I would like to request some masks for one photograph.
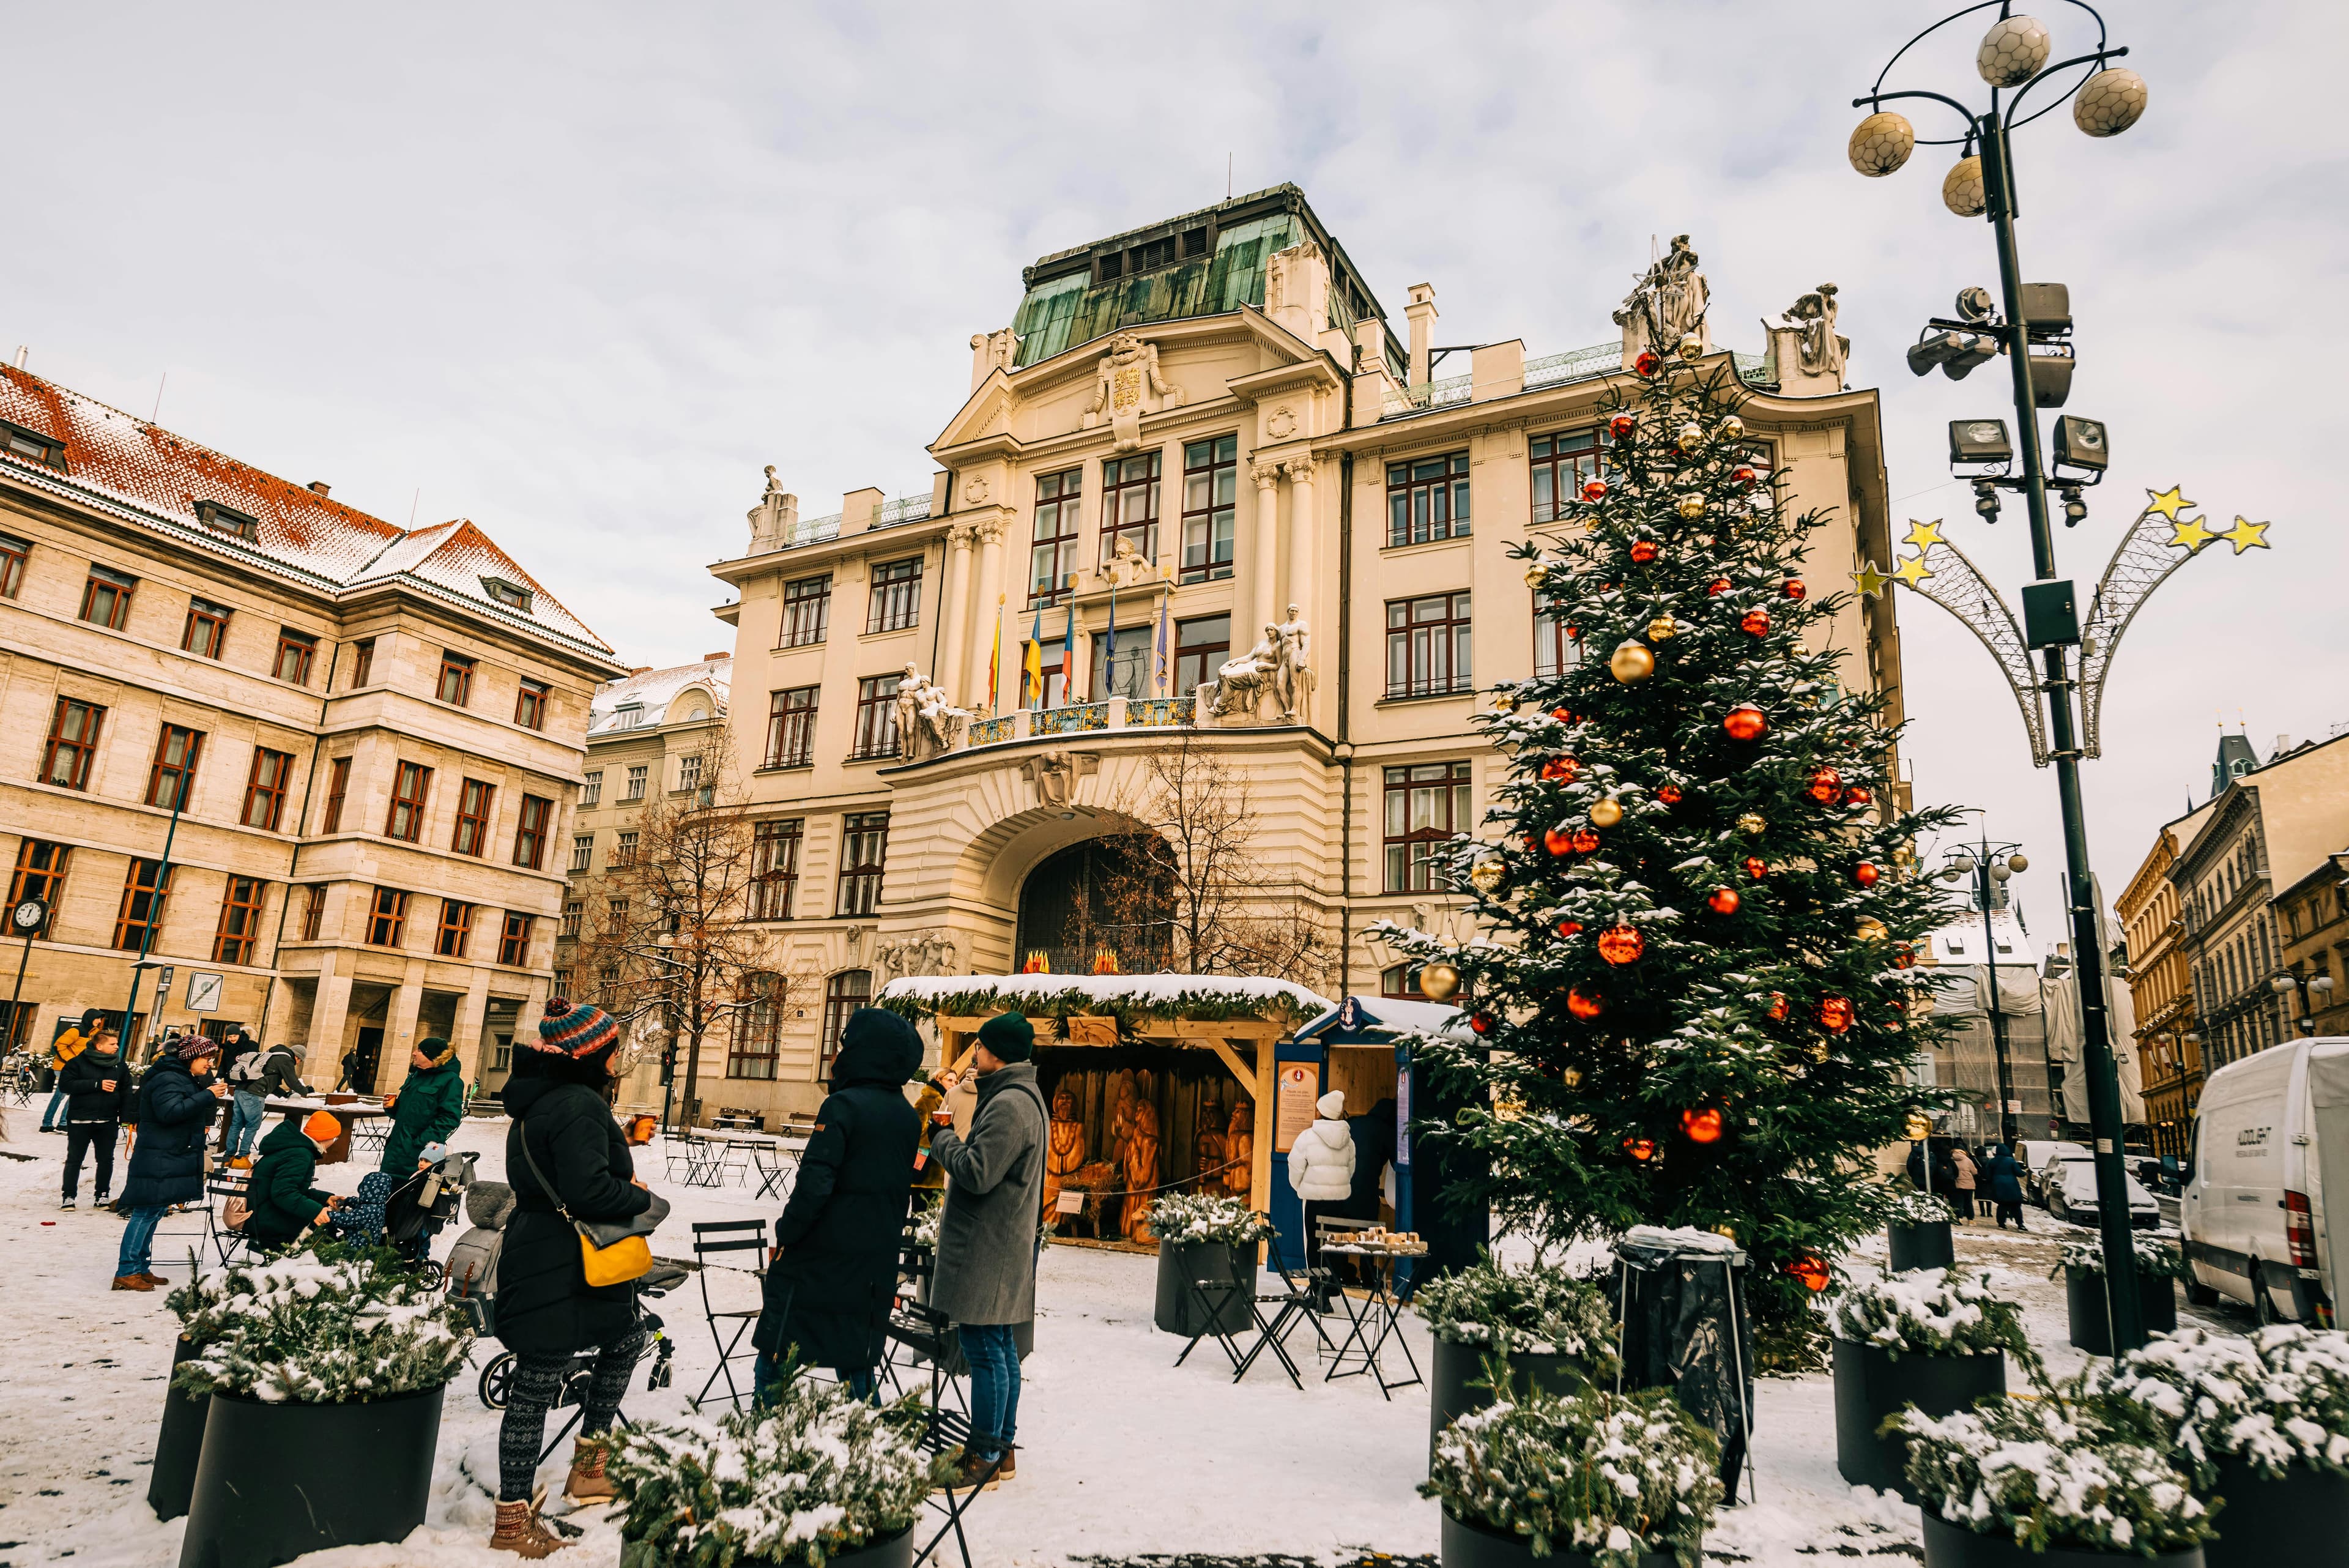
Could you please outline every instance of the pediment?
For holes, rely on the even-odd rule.
[[[964,446],[975,442],[1010,438],[1010,417],[1013,394],[1010,379],[1000,368],[991,370],[930,446],[933,451]]]

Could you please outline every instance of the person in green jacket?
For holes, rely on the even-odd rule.
[[[261,1251],[274,1251],[290,1245],[313,1225],[325,1226],[340,1199],[311,1186],[318,1154],[342,1136],[340,1121],[326,1111],[316,1111],[298,1125],[284,1121],[263,1139],[248,1189],[249,1215],[240,1231],[248,1242]]]
[[[384,1101],[393,1118],[379,1168],[403,1180],[415,1171],[420,1153],[427,1145],[445,1143],[462,1122],[465,1102],[461,1074],[456,1065],[454,1046],[440,1036],[424,1038],[412,1051],[410,1070],[402,1085]]]

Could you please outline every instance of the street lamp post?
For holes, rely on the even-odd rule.
[[[2056,769],[2066,859],[2066,894],[2074,937],[2112,1340],[2116,1353],[2137,1348],[2146,1341],[2129,1221],[2119,1089],[2105,1002],[2104,971],[2078,775],[2080,757],[2068,649],[2080,640],[2067,585],[2057,585],[2028,314],[2014,229],[2018,209],[2010,135],[2022,125],[2074,99],[2075,124],[2091,136],[2107,136],[2127,130],[2142,114],[2146,94],[2142,78],[2107,65],[2128,51],[2107,46],[2102,18],[2083,0],[2068,2],[2095,22],[2099,44],[2092,53],[2048,65],[2052,46],[2046,28],[2030,17],[2013,16],[2011,0],[1986,0],[1935,23],[1895,54],[1871,90],[1852,101],[1873,111],[1851,140],[1851,161],[1863,175],[1889,174],[1904,163],[1917,140],[1906,119],[1883,109],[1891,100],[1927,99],[1954,109],[1967,127],[1962,136],[1941,140],[1979,154],[1961,161],[1944,182],[1944,202],[1961,215],[1985,214],[1995,236],[2004,320],[1994,327],[1976,313],[2010,358],[2021,476],[2005,483],[2023,492],[2027,506],[2037,592],[2024,592],[2029,647],[2042,652],[2050,758]],[[1999,15],[1976,53],[1977,70],[1992,89],[1988,109],[1980,113],[1937,91],[1883,91],[1884,79],[1911,47],[1951,22],[1992,7]],[[2033,89],[2078,67],[2091,67],[2065,93],[2021,119],[2016,117]],[[2052,598],[2060,598],[2062,614],[2048,616]]]
[[[2333,990],[2333,982],[2329,975],[2304,976],[2294,971],[2286,970],[2278,971],[2271,979],[2271,988],[2279,993],[2299,992],[2301,1006],[2300,1015],[2295,1022],[2300,1033],[2313,1036],[2316,1032],[2311,992],[2322,995]]]
[[[2015,1095],[2008,1033],[1999,989],[1996,940],[1992,917],[1996,888],[2028,867],[2029,861],[2015,843],[1992,846],[1985,834],[1980,842],[1980,857],[1963,848],[1955,854],[1942,874],[1945,880],[1971,877],[1971,899],[1982,916],[1986,943],[1986,961],[1998,1085],[2002,1141],[2012,1149],[2019,1139]]]

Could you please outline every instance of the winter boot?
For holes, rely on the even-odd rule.
[[[114,1277],[110,1289],[117,1291],[150,1292],[155,1288],[143,1274],[132,1274]]]
[[[497,1501],[495,1529],[488,1543],[492,1550],[509,1552],[525,1559],[541,1560],[571,1544],[540,1520],[534,1501]]]
[[[1017,1445],[1006,1449],[1002,1456],[997,1476],[999,1480],[1010,1480],[1016,1479],[1017,1469]]]
[[[71,1195],[67,1195],[63,1199],[60,1207],[61,1211],[71,1212],[77,1210],[77,1199]]]
[[[170,1279],[150,1270],[142,1272],[141,1277],[152,1287],[164,1287],[171,1283]]]
[[[609,1442],[602,1437],[575,1438],[569,1473],[564,1490],[564,1496],[574,1503],[583,1505],[608,1501],[616,1496],[616,1489],[606,1472]]]

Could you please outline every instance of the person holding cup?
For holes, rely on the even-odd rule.
[[[161,1216],[171,1206],[201,1199],[207,1131],[228,1096],[228,1086],[214,1075],[220,1044],[200,1034],[179,1037],[148,1069],[139,1085],[134,1117],[138,1129],[120,1199],[129,1218],[111,1288],[120,1291],[150,1291],[168,1281],[150,1271],[152,1240]]]
[[[115,1147],[122,1118],[131,1104],[135,1087],[129,1068],[121,1059],[118,1034],[101,1028],[88,1043],[88,1048],[67,1062],[59,1075],[59,1087],[67,1096],[64,1116],[68,1140],[64,1168],[62,1210],[69,1212],[77,1209],[80,1170],[86,1156],[95,1156],[95,1206],[103,1209],[110,1203]]]

